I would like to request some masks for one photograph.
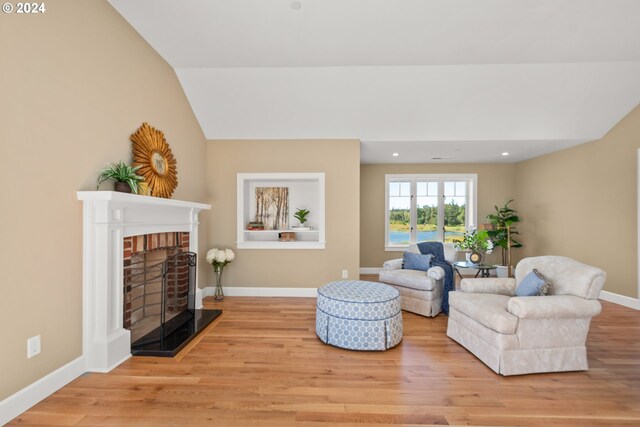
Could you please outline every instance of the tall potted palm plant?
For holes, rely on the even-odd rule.
[[[521,221],[515,210],[508,206],[514,200],[510,200],[505,203],[503,207],[494,206],[495,213],[487,215],[487,219],[489,222],[487,229],[489,236],[495,247],[501,247],[502,257],[502,265],[507,267],[499,270],[500,271],[508,270],[507,275],[510,275],[511,266],[510,265],[510,249],[522,247],[522,245],[515,236],[519,235],[515,225]]]

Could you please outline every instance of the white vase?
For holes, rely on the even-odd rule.
[[[214,300],[219,301],[225,300],[224,299],[223,289],[222,282],[222,277],[223,267],[214,267],[214,271],[216,280],[216,284],[214,296]]]

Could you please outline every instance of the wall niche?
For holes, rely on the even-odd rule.
[[[325,173],[238,173],[237,178],[237,249],[324,249],[326,244],[325,237]],[[298,209],[306,209],[310,211],[304,228],[299,228],[299,221],[293,216]]]

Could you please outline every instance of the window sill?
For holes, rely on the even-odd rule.
[[[409,246],[410,245],[397,246],[399,245],[396,245],[392,246],[385,246],[385,251],[390,252],[403,252],[407,250]]]

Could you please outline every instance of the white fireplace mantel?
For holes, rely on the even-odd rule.
[[[110,191],[78,191],[77,196],[83,203],[83,352],[87,371],[100,372],[108,372],[131,356],[131,341],[130,332],[123,328],[123,238],[130,236],[169,232],[190,232],[189,250],[198,253],[198,216],[200,211],[210,209],[212,205],[137,195]],[[201,305],[201,301],[196,301],[197,306]]]

